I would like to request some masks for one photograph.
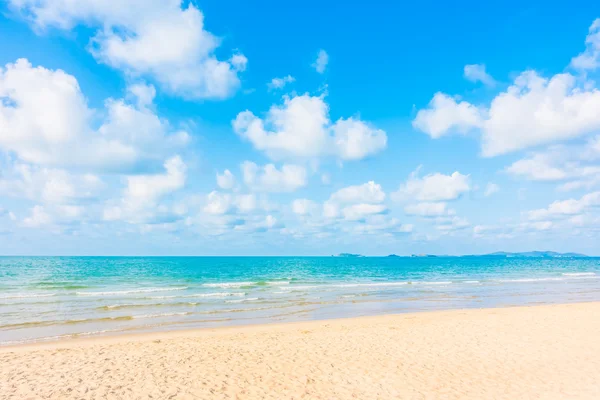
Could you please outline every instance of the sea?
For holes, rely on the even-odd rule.
[[[551,258],[483,257],[0,257],[0,345],[6,345],[116,334],[312,320],[452,309],[481,308],[596,301],[600,301],[600,258]]]

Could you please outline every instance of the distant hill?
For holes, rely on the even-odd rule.
[[[337,256],[340,257],[353,258],[364,257],[364,256],[360,254],[346,253],[341,253]]]
[[[514,253],[510,252],[497,252],[483,255],[483,256],[494,257],[505,257],[509,258],[513,257],[534,258],[573,258],[588,257],[583,254],[568,252],[570,253],[562,253],[550,251],[532,251],[530,252],[518,252]]]

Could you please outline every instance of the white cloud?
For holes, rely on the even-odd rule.
[[[600,65],[600,18],[597,18],[590,27],[588,35],[586,38],[586,50],[571,60],[571,67],[581,70],[596,70]]]
[[[486,187],[484,194],[484,196],[488,197],[500,191],[500,187],[496,184],[492,182],[489,182]]]
[[[329,61],[329,57],[326,51],[322,49],[318,52],[317,58],[314,64],[312,64],[313,68],[320,74],[324,73]]]
[[[539,181],[555,181],[567,178],[568,174],[562,169],[552,165],[550,160],[545,154],[535,154],[533,156],[519,160],[510,165],[506,170],[509,173],[518,176],[522,176],[530,180]]]
[[[385,132],[370,126],[361,120],[352,118],[340,119],[333,124],[329,118],[329,108],[322,97],[310,96],[306,94],[301,96],[284,97],[284,104],[280,106],[272,106],[265,119],[257,118],[250,110],[239,113],[233,123],[233,127],[236,133],[253,144],[259,150],[264,151],[272,158],[278,159],[285,158],[315,158],[323,156],[333,156],[345,160],[358,160],[381,151],[386,147],[387,139]]]
[[[380,203],[384,201],[386,196],[381,186],[373,181],[370,181],[364,184],[346,187],[335,192],[330,196],[329,201],[335,203],[340,203],[344,204],[353,203]]]
[[[405,206],[404,210],[406,214],[428,218],[435,217],[448,216],[455,215],[455,211],[448,208],[446,203],[442,202],[421,202],[423,203],[410,204]]]
[[[596,89],[586,90],[577,85],[575,77],[569,74],[558,74],[549,79],[542,78],[535,71],[528,71],[521,74],[505,92],[500,94],[492,101],[489,111],[489,118],[484,122],[482,142],[483,156],[493,156],[534,146],[573,138],[584,135],[600,128],[600,115],[597,111],[600,107],[600,92]]]
[[[349,221],[353,221],[362,220],[371,215],[383,214],[383,213],[387,212],[387,207],[382,204],[371,204],[362,203],[358,204],[355,204],[345,207],[341,210],[343,216],[345,220]]]
[[[217,173],[216,178],[217,181],[217,185],[222,189],[227,189],[225,190],[232,189],[235,185],[235,178],[233,174],[227,169],[221,174]]]
[[[533,153],[515,162],[505,169],[507,173],[533,181],[560,182],[569,181],[562,184],[558,189],[563,191],[581,188],[589,188],[600,183],[600,166],[597,162],[600,158],[599,137],[597,136],[582,144],[566,145],[554,145],[542,151]]]
[[[359,223],[357,223],[340,227],[342,232],[356,235],[405,235],[413,232],[414,226],[410,224],[403,224],[396,218],[390,218],[388,215],[379,214],[373,215],[365,216],[364,220]]]
[[[292,165],[284,164],[279,170],[272,164],[267,164],[263,168],[252,162],[246,161],[241,166],[244,182],[250,189],[255,191],[276,192],[292,192],[307,185],[307,172],[305,167],[298,165]]]
[[[90,174],[75,175],[59,169],[42,168],[20,163],[16,163],[4,171],[5,178],[0,178],[0,194],[29,199],[38,202],[56,204],[74,204],[94,199],[99,193],[103,186],[101,179],[94,175]]]
[[[593,192],[582,196],[579,200],[575,199],[571,199],[552,202],[547,208],[530,211],[526,213],[528,219],[532,221],[551,220],[568,216],[573,216],[581,214],[586,210],[592,207],[596,207],[600,206],[600,192]]]
[[[487,86],[495,86],[496,82],[486,71],[485,65],[481,64],[473,64],[471,65],[466,65],[464,68],[464,74],[465,78],[472,82],[481,82]]]
[[[120,201],[116,204],[107,206],[104,211],[104,219],[108,221],[122,220],[131,223],[158,223],[171,222],[182,217],[177,211],[160,204],[159,201],[165,196],[183,188],[185,184],[187,167],[178,155],[164,162],[165,173],[152,175],[136,175],[127,177],[127,186]]]
[[[392,198],[398,201],[406,199],[427,202],[431,202],[455,200],[463,194],[471,190],[469,175],[463,175],[457,171],[450,175],[445,175],[440,173],[430,174],[422,178],[418,177],[419,169],[412,173],[407,181],[401,185],[397,192],[392,193]]]
[[[234,202],[237,208],[240,213],[248,213],[252,212],[256,210],[258,206],[258,202],[256,196],[253,194],[242,194],[236,196]]]
[[[575,77],[567,73],[554,75],[551,79],[542,78],[534,71],[526,71],[517,77],[512,85],[504,92],[497,95],[492,101],[488,109],[480,109],[467,102],[458,103],[446,94],[436,93],[428,109],[420,110],[412,125],[436,139],[453,131],[465,132],[471,129],[480,128],[482,133],[482,152],[484,156],[490,157],[523,149],[529,147],[578,137],[600,129],[600,113],[596,112],[600,105],[600,91],[594,88],[586,89],[577,84]]]
[[[204,29],[204,17],[201,11],[191,3],[182,8],[184,2],[177,0],[124,0],[117,3],[100,0],[9,0],[13,8],[21,11],[31,22],[38,31],[51,27],[68,30],[79,24],[85,25],[97,30],[91,39],[89,49],[96,59],[133,76],[147,76],[157,81],[166,91],[192,98],[227,98],[241,85],[237,74],[246,68],[247,59],[242,54],[235,54],[227,61],[217,59],[214,53],[222,41]]]
[[[205,213],[215,215],[220,215],[227,214],[231,209],[232,205],[232,196],[229,194],[224,194],[216,191],[212,191],[207,197],[207,203],[203,210]]]
[[[43,206],[37,205],[31,209],[31,213],[29,217],[26,217],[23,221],[23,225],[26,227],[37,227],[50,224],[53,222],[51,217],[45,210]]]
[[[482,156],[491,157],[532,147],[575,138],[600,130],[600,92],[593,81],[589,80],[584,76],[579,79],[568,73],[560,73],[548,78],[542,77],[537,71],[523,71],[506,90],[498,94],[488,105],[476,106],[465,101],[459,103],[447,94],[436,93],[427,108],[419,111],[412,125],[435,139],[455,131],[463,133],[473,129],[481,130]],[[600,23],[597,19],[592,26],[586,42],[588,47],[585,53],[574,59],[573,64],[583,69],[595,69],[597,65],[598,47],[600,43]]]
[[[127,89],[128,91],[136,100],[139,108],[145,108],[151,105],[156,95],[156,91],[154,86],[141,83],[131,84]]]
[[[273,90],[277,89],[281,89],[287,85],[288,83],[292,83],[295,82],[295,78],[290,75],[288,75],[282,78],[273,78],[267,85],[269,89]]]
[[[149,166],[143,164],[160,162],[166,154],[188,143],[188,135],[184,132],[172,132],[167,122],[160,119],[146,107],[138,108],[119,100],[110,99],[106,101],[106,115],[101,126],[97,129],[93,128],[92,116],[97,112],[89,108],[75,78],[60,70],[55,71],[33,66],[24,58],[0,70],[0,98],[4,99],[0,106],[0,149],[13,153],[20,159],[26,162],[48,166],[77,168],[92,171],[104,171],[125,172]],[[133,88],[144,100],[139,102],[146,105],[149,95]]]
[[[297,199],[292,202],[292,210],[295,214],[303,216],[313,214],[318,207],[314,201],[307,199]]]
[[[462,230],[469,227],[470,223],[464,218],[459,217],[455,216],[450,218],[440,220],[436,227],[437,230],[442,231],[448,233],[459,230]]]
[[[459,101],[443,93],[437,92],[430,102],[428,108],[419,111],[412,123],[413,127],[424,132],[434,139],[439,138],[447,134],[454,132],[465,134],[473,129],[481,126],[483,118],[481,110],[475,106],[465,101]]]

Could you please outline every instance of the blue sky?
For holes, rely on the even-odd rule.
[[[597,254],[600,223],[600,5],[593,2],[533,2],[463,3],[458,7],[435,1],[403,5],[380,1],[346,3],[343,8],[310,0],[295,7],[272,1],[248,2],[125,0],[116,5],[102,0],[5,0],[0,21],[0,254],[155,254],[314,255],[356,252],[375,255],[425,253],[455,254],[543,249]]]

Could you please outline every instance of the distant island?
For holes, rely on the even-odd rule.
[[[385,257],[389,258],[420,257],[421,258],[450,257],[487,257],[510,258],[588,258],[589,256],[579,253],[570,252],[564,253],[549,251],[531,251],[529,252],[497,252],[485,254],[478,254],[456,256],[444,255],[420,254],[413,254],[409,256],[403,256],[395,254],[390,254]],[[345,253],[341,253],[339,257],[363,257],[362,255],[358,255]]]
[[[516,257],[529,258],[578,258],[589,257],[583,254],[570,252],[566,253],[562,253],[550,251],[532,251],[530,252],[497,252],[483,255],[483,256],[494,257],[501,257],[512,258]]]
[[[341,253],[336,257],[354,258],[364,257],[364,256],[360,254],[346,253]]]

